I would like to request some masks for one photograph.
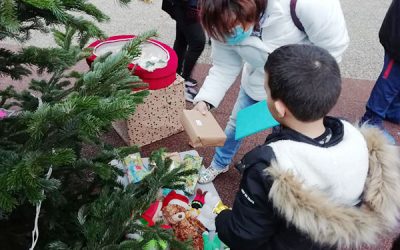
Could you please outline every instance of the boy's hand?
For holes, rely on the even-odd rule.
[[[194,107],[193,110],[196,110],[200,112],[201,114],[206,115],[207,111],[208,113],[208,108],[207,104],[203,101],[198,102]]]

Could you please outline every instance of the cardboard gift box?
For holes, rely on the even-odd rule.
[[[154,90],[150,90],[150,94],[145,99],[145,103],[138,105],[134,114],[128,118],[127,123],[128,136],[130,145],[136,145],[143,146],[167,137],[182,131],[184,131],[179,119],[183,110],[186,105],[184,95],[184,80],[178,75],[174,83],[166,88]]]
[[[181,114],[186,105],[184,94],[184,79],[178,75],[175,81],[172,85],[165,88],[156,90],[150,90],[149,96],[146,97],[143,104],[138,105],[133,115],[128,118],[128,120],[121,120],[113,122],[113,126],[118,135],[123,139],[126,144],[133,145],[143,146],[183,131],[183,128],[180,121]]]
[[[207,112],[205,116],[198,111],[194,110],[183,110],[181,121],[185,131],[188,135],[190,140],[189,144],[193,147],[208,146],[223,146],[226,140],[226,136],[224,132],[218,123],[210,112]]]

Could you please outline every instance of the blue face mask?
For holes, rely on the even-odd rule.
[[[251,35],[251,34],[253,31],[253,26],[252,26],[246,31],[244,31],[243,27],[239,25],[235,27],[235,28],[232,35],[230,36],[225,37],[225,42],[230,45],[235,45],[241,42]]]

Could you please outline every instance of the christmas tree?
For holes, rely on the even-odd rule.
[[[38,249],[141,249],[153,239],[156,243],[165,240],[174,248],[186,248],[187,244],[176,241],[171,232],[157,227],[147,227],[135,222],[154,199],[161,187],[182,188],[185,176],[193,173],[179,168],[169,171],[171,160],[164,157],[163,149],[153,153],[150,160],[156,164],[154,172],[137,185],[133,184],[123,187],[116,180],[122,171],[109,165],[110,161],[138,151],[136,147],[115,148],[100,140],[100,135],[110,129],[112,120],[125,119],[135,111],[135,106],[142,103],[148,92],[144,91],[132,92],[131,90],[144,85],[127,68],[128,63],[140,55],[140,44],[156,33],[152,32],[141,35],[128,44],[119,52],[98,57],[87,72],[80,72],[70,69],[78,62],[88,56],[90,52],[85,47],[90,38],[105,38],[105,34],[92,22],[82,17],[76,17],[76,13],[85,13],[99,22],[107,21],[108,17],[93,5],[83,0],[1,0],[0,5],[0,40],[11,39],[21,42],[28,40],[31,31],[52,32],[57,46],[53,48],[24,47],[17,51],[0,48],[0,119],[0,244],[3,249],[26,249],[34,245]],[[10,78],[14,80],[30,78],[29,88],[19,93],[6,81]],[[89,145],[98,148],[96,155],[87,156],[82,149]],[[126,233],[139,233],[142,240],[125,239]],[[33,74],[49,74],[49,79],[33,79]],[[36,223],[39,236],[37,243],[33,243],[38,236],[31,233]],[[124,5],[130,0],[120,0]]]

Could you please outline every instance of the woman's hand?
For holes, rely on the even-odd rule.
[[[196,110],[200,112],[201,114],[206,115],[206,114],[208,111],[208,105],[203,101],[198,102],[194,107],[193,110]]]

